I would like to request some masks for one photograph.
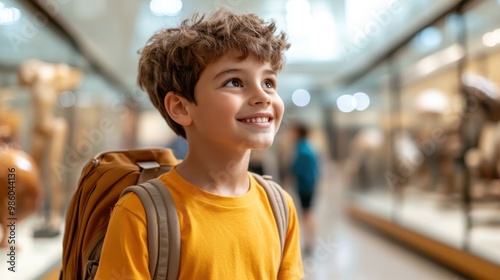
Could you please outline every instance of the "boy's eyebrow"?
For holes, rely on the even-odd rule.
[[[224,75],[234,73],[240,73],[245,71],[243,69],[235,68],[230,68],[232,69],[227,69],[223,70],[215,75],[213,78],[215,80],[219,78]],[[277,73],[274,71],[270,69],[265,69],[264,72],[265,74],[269,74],[277,76]]]
[[[277,76],[277,73],[274,71],[270,69],[267,69],[263,71],[267,74],[269,74]]]

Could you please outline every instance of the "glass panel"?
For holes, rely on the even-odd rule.
[[[333,117],[337,127],[337,133],[338,153],[346,172],[353,200],[357,205],[386,218],[390,218],[392,210],[392,190],[385,180],[385,175],[390,169],[390,165],[391,143],[387,128],[390,124],[391,108],[389,92],[389,70],[386,64],[382,64],[342,91],[337,98]]]
[[[393,135],[396,160],[395,179],[401,186],[401,199],[395,213],[397,222],[406,227],[456,248],[462,247],[465,226],[461,204],[459,183],[463,170],[458,164],[462,154],[459,122],[463,102],[460,90],[458,63],[465,53],[464,49],[459,43],[460,19],[459,15],[451,14],[436,24],[421,31],[406,45],[397,52],[396,59],[400,74],[400,127],[396,127]]]
[[[463,93],[470,100],[468,110],[463,116],[463,126],[465,145],[465,163],[470,175],[467,186],[467,190],[471,200],[470,206],[466,212],[466,217],[470,218],[470,226],[467,243],[469,251],[500,264],[500,220],[499,216],[500,196],[500,122],[500,66],[500,9],[500,2],[491,0],[481,2],[473,6],[466,14],[467,45],[470,51],[461,79],[464,87]]]

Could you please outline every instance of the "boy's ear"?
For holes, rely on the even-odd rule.
[[[177,94],[172,91],[167,93],[164,99],[164,104],[168,114],[174,121],[183,126],[187,126],[191,124],[192,120],[191,116],[186,107],[191,103],[187,99]]]

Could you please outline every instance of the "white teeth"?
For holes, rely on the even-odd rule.
[[[250,123],[265,123],[269,122],[269,117],[258,117],[260,118],[256,118],[244,119],[243,122]]]

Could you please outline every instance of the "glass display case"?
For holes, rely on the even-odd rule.
[[[21,1],[1,0],[0,8],[0,149],[12,149],[24,151],[34,159],[41,153],[41,160],[36,164],[40,174],[39,182],[43,195],[37,212],[20,222],[18,236],[16,279],[39,279],[41,275],[60,263],[63,222],[63,214],[77,185],[80,172],[85,163],[102,150],[126,148],[134,145],[136,118],[142,105],[148,98],[137,89],[129,87],[112,78],[102,65],[81,48],[77,39],[31,1]],[[1,279],[12,279],[5,265],[8,257],[5,248],[0,248]],[[69,83],[69,73],[78,73],[78,78],[73,85]],[[43,224],[53,224],[57,227],[51,230],[49,235]],[[52,212],[59,212],[59,222],[52,218]],[[52,1],[56,5],[64,5],[63,1]],[[18,203],[24,198],[17,197]],[[51,120],[44,125],[44,120]],[[23,72],[27,69],[33,72]]]
[[[464,235],[463,215],[460,205],[459,181],[464,169],[458,164],[464,150],[461,143],[460,121],[463,105],[463,97],[460,92],[459,63],[464,57],[464,48],[459,41],[459,29],[455,25],[460,16],[456,14],[451,14],[432,26],[426,28],[416,35],[411,42],[398,50],[394,60],[399,69],[400,80],[398,90],[401,116],[406,121],[394,139],[395,154],[398,159],[396,163],[397,177],[404,181],[400,184],[401,192],[399,207],[396,211],[395,218],[398,223],[456,248],[461,248]]]
[[[351,114],[340,111],[334,117],[336,126],[345,127],[338,133],[343,135],[345,130],[352,130],[347,140],[339,141],[340,149],[349,148],[349,154],[344,157],[343,164],[349,172],[351,194],[352,216],[368,221],[374,216],[372,224],[400,240],[473,277],[489,279],[496,273],[500,273],[500,221],[498,217],[500,206],[500,152],[500,90],[500,17],[500,3],[492,1],[473,1],[448,12],[432,24],[422,29],[406,42],[393,50],[387,58],[347,87],[346,93],[367,92],[371,99],[380,100],[370,105],[372,109]],[[383,139],[374,151],[366,152],[359,148],[359,137],[367,127],[378,132],[365,137],[373,143]]]

